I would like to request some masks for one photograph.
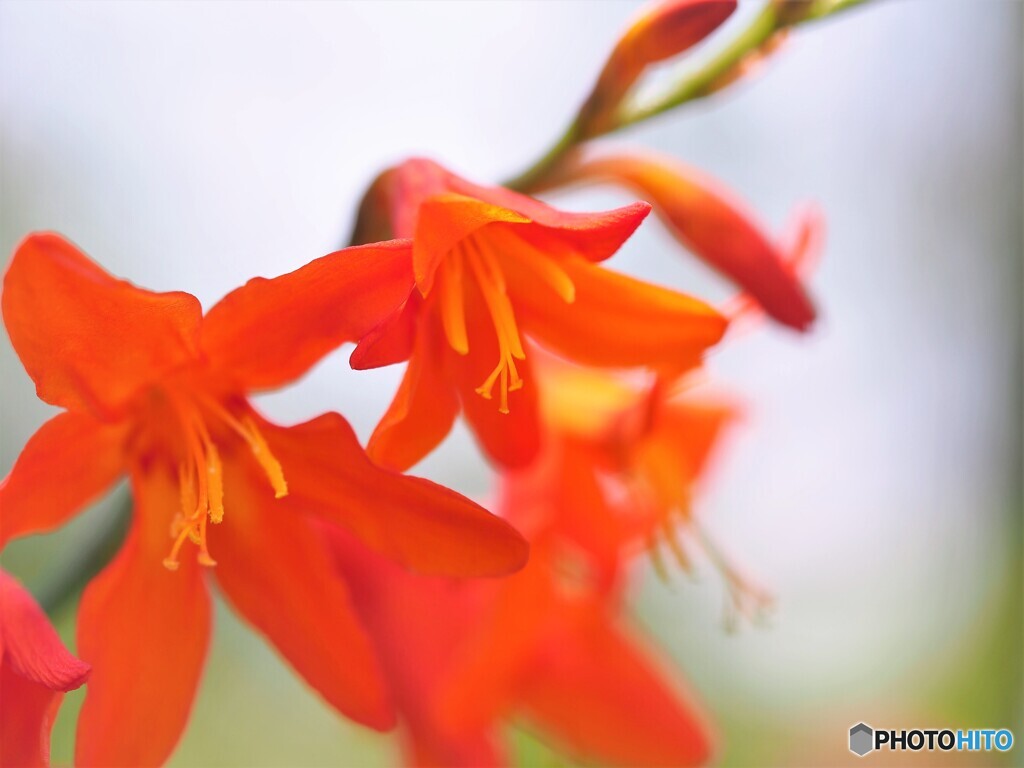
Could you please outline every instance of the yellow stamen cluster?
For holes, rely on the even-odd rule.
[[[247,416],[240,421],[216,401],[202,396],[196,401],[175,395],[170,398],[184,436],[188,458],[179,465],[180,510],[171,523],[171,535],[174,540],[170,553],[163,563],[170,571],[178,568],[180,551],[185,541],[190,540],[199,547],[198,562],[205,566],[213,566],[217,563],[210,555],[207,544],[207,523],[220,524],[224,519],[223,493],[223,470],[219,452],[211,437],[200,406],[239,435],[249,446],[252,454],[265,473],[278,499],[287,495],[288,491],[282,468],[252,419]]]
[[[450,346],[461,355],[469,354],[468,334],[466,329],[464,286],[465,274],[467,269],[479,287],[494,328],[498,344],[498,361],[492,372],[475,391],[487,400],[492,398],[495,385],[499,385],[499,412],[509,413],[508,393],[522,389],[523,381],[514,362],[526,358],[503,271],[499,259],[483,236],[475,235],[465,239],[448,255],[438,286],[442,324]],[[554,260],[525,243],[516,243],[515,253],[518,265],[533,279],[549,286],[567,303],[575,299],[575,285]]]

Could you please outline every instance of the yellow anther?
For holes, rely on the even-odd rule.
[[[461,355],[468,355],[469,347],[466,325],[463,286],[463,255],[459,250],[451,254],[438,282],[439,295],[442,324],[451,348]]]
[[[224,515],[222,466],[217,449],[211,441],[206,444],[206,468],[208,491],[208,504],[210,521],[215,524],[222,522]]]
[[[288,489],[281,465],[271,451],[263,436],[259,431],[253,419],[245,417],[243,424],[248,435],[248,441],[253,455],[264,471],[275,493],[275,498],[281,498],[288,495]]]

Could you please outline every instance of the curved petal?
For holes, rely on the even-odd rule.
[[[407,470],[429,454],[449,433],[459,410],[458,397],[445,375],[444,350],[438,348],[443,341],[433,327],[428,326],[429,318],[424,318],[424,325],[417,337],[416,347],[395,397],[376,428],[367,445],[367,453],[372,460],[381,465],[401,471]]]
[[[321,525],[321,531],[332,552],[336,565],[352,585],[354,601],[378,651],[401,722],[400,736],[409,766],[462,766],[469,768],[504,765],[496,740],[497,727],[453,731],[443,726],[436,718],[434,698],[448,673],[448,664],[466,637],[466,628],[473,625],[482,601],[503,582],[431,578],[407,572],[393,562],[367,549],[351,533],[335,526]]]
[[[561,611],[548,570],[551,566],[544,550],[538,550],[523,570],[502,582],[500,589],[468,631],[466,640],[458,650],[443,685],[436,696],[437,715],[440,723],[452,732],[469,732],[490,727],[501,718],[515,710],[522,681],[558,620]]]
[[[546,347],[580,364],[610,367],[643,366],[654,369],[679,372],[697,364],[706,349],[720,340],[728,324],[725,318],[709,306],[691,297],[619,274],[576,258],[560,260],[560,266],[575,285],[575,301],[571,304],[561,300],[550,286],[527,283],[518,271],[507,268],[506,273],[517,317],[521,317],[524,329]]]
[[[32,682],[18,674],[8,664],[0,663],[0,765],[22,768],[49,768],[50,740],[53,723],[63,697],[62,693]]]
[[[0,569],[0,766],[49,766],[50,732],[64,692],[80,687],[89,676],[90,668],[68,652],[42,610],[28,592],[11,576]]]
[[[159,766],[169,757],[186,726],[207,650],[211,626],[210,599],[197,561],[184,557],[177,571],[171,572],[162,565],[170,546],[168,526],[180,504],[175,480],[156,467],[148,473],[132,476],[136,503],[136,520],[119,554],[86,588],[78,614],[78,647],[81,657],[94,668],[79,720],[76,744],[76,764],[82,766]]]
[[[86,415],[67,412],[58,415],[47,422],[31,437],[8,475],[0,484],[0,549],[12,538],[32,533],[43,532],[59,526],[89,503],[100,496],[116,481],[123,470],[123,451],[124,429],[119,426],[108,426]]]
[[[262,487],[261,479],[235,461],[225,474],[225,498],[228,511],[222,523],[211,531],[211,548],[218,563],[213,573],[233,607],[262,633],[307,682],[345,716],[381,731],[393,727],[395,720],[374,649],[354,610],[347,588],[327,552],[324,542],[311,530],[307,518],[292,506],[285,507],[270,494],[260,494],[251,489],[250,483]]]
[[[107,419],[117,415],[137,391],[184,363],[196,358],[201,309],[198,299],[186,293],[153,293],[112,277],[56,233],[31,234],[18,246],[5,276],[2,303],[4,322],[16,351],[44,401],[73,410],[87,411]]]
[[[295,427],[283,428],[261,421],[266,437],[288,480],[289,496],[282,501],[353,531],[365,544],[413,570],[438,575],[465,576],[505,575],[522,567],[528,557],[528,545],[512,527],[463,496],[431,482],[378,467],[367,458],[348,423],[338,414],[330,413]]]
[[[651,662],[644,651],[612,625],[603,612],[595,612],[590,618],[548,643],[534,672],[521,688],[521,700],[526,710],[543,728],[557,736],[575,753],[596,760],[632,766],[693,766],[706,764],[712,752],[709,735],[695,708],[666,682],[666,674]]]
[[[422,299],[417,292],[413,292],[401,307],[360,339],[350,357],[350,366],[357,371],[386,366],[407,360],[413,352],[422,303]]]
[[[424,297],[430,291],[438,265],[449,251],[460,241],[483,227],[496,223],[515,224],[527,224],[530,219],[512,210],[495,205],[473,197],[452,193],[444,193],[427,198],[419,206],[413,246],[413,260],[416,283]]]
[[[475,281],[467,281],[465,296],[465,309],[469,354],[462,356],[449,349],[445,349],[465,416],[480,446],[492,461],[506,468],[526,467],[537,456],[541,442],[539,392],[529,359],[516,360],[515,364],[522,383],[522,388],[508,393],[508,413],[502,413],[497,402],[500,396],[496,393],[485,399],[477,390],[490,376],[501,357],[493,323],[484,306],[484,301]]]
[[[213,366],[249,389],[269,389],[297,379],[325,355],[345,343],[359,340],[395,312],[406,301],[413,288],[409,242],[397,240],[345,249],[317,259],[295,271],[273,279],[255,278],[226,296],[209,311],[202,327],[202,348]]]
[[[11,668],[15,673],[35,684],[53,691],[67,691],[75,689],[84,683],[89,673],[89,666],[76,658],[67,651],[45,614],[29,593],[11,576],[0,569],[0,650],[2,654],[0,665]]]
[[[564,173],[573,180],[607,180],[624,185],[652,202],[658,215],[683,245],[754,298],[767,314],[779,322],[797,330],[807,330],[815,319],[816,311],[802,284],[799,274],[787,262],[787,255],[758,225],[755,218],[735,196],[710,178],[669,158],[631,154],[627,155],[609,155],[588,160],[570,161]]]

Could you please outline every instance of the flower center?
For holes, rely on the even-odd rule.
[[[191,540],[199,549],[197,560],[203,566],[215,566],[216,562],[209,553],[207,542],[207,523],[219,524],[224,518],[222,461],[204,417],[204,411],[241,437],[264,472],[277,498],[287,496],[288,488],[280,463],[273,455],[253,419],[247,415],[238,419],[214,399],[201,394],[192,399],[170,391],[169,399],[179,422],[186,448],[186,457],[179,465],[180,510],[172,520],[170,534],[174,541],[169,554],[162,564],[171,571],[178,568],[180,551],[186,540]]]
[[[525,354],[500,259],[485,236],[474,234],[461,241],[447,256],[438,282],[439,300],[443,328],[450,346],[462,356],[470,353],[465,314],[464,282],[467,270],[478,285],[494,329],[498,346],[498,361],[491,373],[475,391],[486,399],[491,399],[496,383],[499,387],[499,412],[509,413],[508,394],[522,388],[524,383],[516,367],[516,360],[525,360]],[[574,286],[566,273],[550,258],[523,242],[515,246],[516,266],[527,278],[550,285],[564,301],[571,302],[574,298]]]

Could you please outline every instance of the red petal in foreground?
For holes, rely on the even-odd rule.
[[[691,703],[666,683],[668,676],[656,666],[637,642],[624,635],[606,616],[596,612],[587,623],[548,643],[521,692],[524,709],[532,719],[570,748],[574,754],[628,766],[694,766],[706,764],[712,751],[707,729]]]
[[[247,390],[273,388],[297,379],[325,355],[346,342],[359,340],[392,314],[407,300],[413,287],[410,242],[392,241],[345,249],[317,259],[291,273],[271,279],[255,278],[226,296],[208,312],[202,327],[202,346],[212,366]]]
[[[107,426],[88,415],[64,412],[49,420],[32,436],[9,474],[0,484],[0,549],[12,538],[32,533],[40,533],[58,527],[92,501],[100,496],[117,480],[123,469],[123,452],[124,430],[115,426]]]
[[[47,766],[49,762],[49,746],[51,729],[64,692],[78,688],[86,681],[91,668],[67,651],[43,612],[28,592],[10,575],[0,570],[0,766]]]
[[[88,585],[82,599],[78,621],[78,645],[81,656],[93,666],[93,673],[78,724],[76,764],[80,766],[158,766],[168,759],[186,726],[208,646],[211,624],[210,600],[197,561],[186,557],[174,573],[162,565],[168,546],[168,525],[178,510],[178,490],[174,481],[158,468],[146,474],[138,473],[132,479],[137,507],[136,521],[116,559]]]
[[[198,300],[186,293],[153,293],[110,276],[71,244],[56,234],[33,234],[19,244],[5,276],[2,303],[4,321],[14,347],[37,388],[40,399],[55,405],[108,418],[117,415],[136,392],[175,368],[195,358],[201,310]]]
[[[279,502],[309,512],[352,531],[370,547],[414,570],[431,574],[457,576],[498,576],[521,569],[528,556],[528,545],[511,526],[459,494],[431,482],[378,467],[367,458],[348,423],[339,415],[331,413],[295,427],[283,428],[264,422],[259,425],[288,476],[290,495]]]
[[[225,499],[232,511],[210,536],[218,564],[213,573],[237,612],[264,634],[299,674],[339,711],[358,722],[382,731],[395,723],[374,650],[355,613],[346,586],[339,576],[321,538],[312,531],[305,515],[266,494],[258,493],[259,478],[249,478],[246,467],[234,466],[226,475]]]

